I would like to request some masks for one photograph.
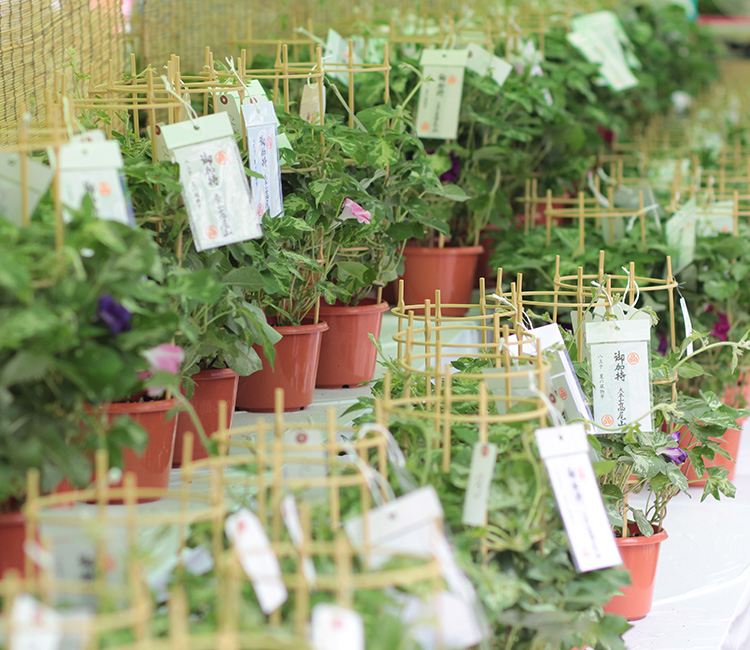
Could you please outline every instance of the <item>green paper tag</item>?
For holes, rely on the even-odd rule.
[[[675,254],[672,260],[673,264],[673,273],[678,273],[693,262],[695,254],[697,213],[695,199],[693,198],[680,208],[667,222],[665,227],[667,244],[673,250]]]
[[[457,134],[464,74],[468,54],[466,50],[424,50],[421,59],[422,71],[427,80],[421,86],[416,120],[419,138],[455,139]]]

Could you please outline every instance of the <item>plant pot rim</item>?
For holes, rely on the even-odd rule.
[[[326,314],[345,315],[350,314],[377,313],[387,311],[390,307],[389,303],[383,300],[378,303],[375,298],[365,298],[354,306],[346,304],[337,304],[331,305],[325,304],[321,304],[319,311],[322,315]]]
[[[449,246],[441,248],[436,246],[427,247],[419,246],[407,246],[404,249],[404,253],[413,256],[448,255],[453,255],[457,256],[464,255],[478,255],[484,252],[484,247],[480,245],[474,246],[450,247]]]
[[[177,402],[176,398],[171,398],[145,402],[117,402],[101,404],[95,409],[100,412],[106,412],[109,414],[120,414],[134,412],[158,412],[170,410],[175,406]],[[94,413],[94,408],[86,406],[90,411]]]
[[[22,510],[15,511],[0,511],[0,526],[12,526],[20,524],[25,522],[25,516]]]
[[[210,368],[206,369],[202,369],[198,372],[192,375],[191,378],[195,378],[208,379],[230,377],[237,374],[230,368]]]
[[[324,321],[320,321],[317,323],[303,321],[302,325],[272,325],[272,327],[284,336],[299,334],[310,334],[327,331],[329,328],[328,324]]]
[[[660,543],[667,539],[668,535],[666,531],[662,529],[661,531],[656,532],[650,537],[646,537],[645,535],[631,536],[626,538],[618,537],[615,538],[618,546],[635,546],[648,545]]]

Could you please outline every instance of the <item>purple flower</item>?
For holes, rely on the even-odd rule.
[[[444,183],[454,183],[458,180],[460,168],[460,160],[453,152],[449,152],[449,156],[451,161],[451,168],[439,176],[439,180]]]
[[[661,332],[657,332],[659,342],[657,352],[663,356],[665,356],[668,350],[669,345],[667,337]]]
[[[727,341],[727,336],[730,329],[730,325],[727,314],[722,312],[716,311],[718,319],[714,324],[713,328],[710,333],[710,335],[714,336],[720,340]]]
[[[669,434],[678,444],[681,438],[681,429],[677,429],[675,430]]]
[[[688,457],[686,452],[679,447],[662,447],[657,452],[667,457],[675,463],[675,464],[680,465],[686,461]]]
[[[116,335],[131,329],[132,314],[109,294],[103,294],[98,301],[97,315],[106,325],[112,334]]]
[[[339,217],[340,220],[355,219],[361,224],[369,224],[370,222],[371,215],[369,211],[365,210],[358,204],[350,199],[346,198],[344,202],[342,211]]]

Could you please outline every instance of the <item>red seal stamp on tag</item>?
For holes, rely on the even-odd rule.
[[[430,128],[430,124],[427,122],[423,122],[420,128],[421,128],[422,131],[428,131]]]
[[[101,182],[98,189],[101,196],[109,196],[111,193],[111,189],[108,183],[104,182]]]
[[[227,164],[228,156],[223,150],[218,152],[215,156],[216,162],[221,165]]]
[[[608,414],[607,414],[603,416],[601,420],[602,424],[606,427],[611,427],[614,422],[614,420],[612,416]]]
[[[566,400],[567,398],[567,393],[564,388],[560,388],[559,390],[559,394],[562,400]]]
[[[627,359],[628,363],[632,365],[635,365],[639,362],[640,358],[638,354],[634,352],[628,354]]]
[[[302,432],[301,432],[297,434],[296,439],[297,443],[302,444],[303,444],[307,441],[308,437],[306,433]]]
[[[271,149],[272,147],[272,137],[268,135],[266,145],[268,149]]]
[[[221,95],[220,98],[220,102],[225,105],[229,104],[228,103],[228,97],[225,95]]]
[[[217,228],[215,226],[211,225],[207,228],[206,234],[209,239],[215,239],[218,234]]]

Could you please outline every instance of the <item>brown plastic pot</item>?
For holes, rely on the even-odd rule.
[[[7,570],[14,569],[24,576],[25,564],[24,544],[26,537],[26,532],[25,528],[26,522],[25,516],[20,512],[0,512],[0,577],[1,579]]]
[[[320,315],[330,327],[322,336],[320,357],[315,387],[324,388],[339,388],[355,386],[373,380],[377,357],[377,349],[370,339],[369,335],[379,338],[383,314],[389,307],[387,302],[378,302],[374,299],[364,299],[357,306],[339,305],[320,305]]]
[[[404,300],[407,305],[421,305],[428,299],[434,304],[436,290],[441,290],[441,304],[469,305],[475,284],[475,275],[479,257],[484,250],[482,246],[434,248],[426,248],[407,245],[404,250]],[[443,316],[460,316],[466,313],[468,307],[442,308]]]
[[[276,355],[273,369],[264,357],[261,346],[254,346],[263,361],[262,369],[246,377],[239,377],[236,405],[238,409],[256,412],[274,412],[275,392],[277,388],[284,388],[284,411],[300,410],[312,403],[319,360],[322,336],[329,326],[325,321],[318,323],[304,323],[298,326],[277,326],[273,327],[283,336],[275,345]]]
[[[225,409],[227,426],[231,426],[237,395],[238,375],[228,367],[224,369],[205,369],[192,376],[195,383],[195,389],[190,402],[193,407],[206,435],[210,438],[219,428],[220,401],[224,401],[226,405]],[[172,467],[180,467],[183,459],[183,440],[186,433],[190,432],[194,433],[192,460],[207,458],[209,454],[198,434],[189,414],[183,411],[178,414]]]
[[[629,571],[631,579],[631,585],[621,589],[622,595],[614,596],[604,608],[605,613],[621,615],[631,621],[642,619],[650,612],[652,604],[656,570],[661,542],[667,539],[667,533],[662,530],[649,537],[638,535],[625,538],[617,538],[616,540],[625,568]],[[637,533],[637,528],[634,524],[630,524],[630,534]]]

